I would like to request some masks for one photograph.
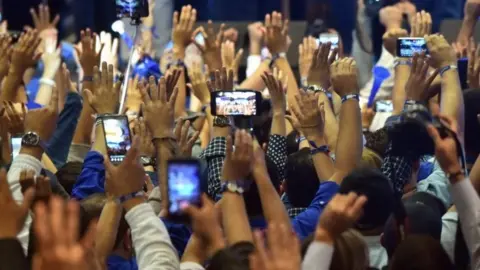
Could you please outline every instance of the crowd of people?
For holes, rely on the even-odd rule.
[[[385,27],[382,54],[369,80],[361,82],[357,60],[345,55],[341,43],[335,49],[330,42],[317,44],[316,37],[305,37],[299,48],[299,77],[285,55],[290,48],[289,23],[278,11],[266,14],[265,21],[250,24],[246,80],[239,81],[243,50],[236,51],[234,31],[227,32],[223,23],[218,30],[211,24],[196,27],[196,9],[188,5],[173,14],[172,43],[163,53],[152,50],[152,15],[143,19],[144,30],[135,44],[132,74],[127,74],[118,59],[118,40],[108,33],[94,33],[89,29],[82,30],[79,44],[58,43],[56,25],[59,20],[43,5],[31,10],[34,25],[26,27],[19,37],[10,35],[4,22],[0,30],[0,115],[1,161],[0,182],[0,270],[155,269],[211,270],[230,269],[274,270],[433,269],[480,269],[480,79],[480,49],[473,37],[475,24],[480,14],[480,0],[468,0],[465,5],[465,16],[456,42],[450,45],[440,33],[432,33],[432,16],[406,1],[380,9],[380,21]],[[253,90],[262,93],[263,98],[247,125],[227,116],[217,115],[210,110],[213,91]],[[105,135],[116,137],[116,132],[105,133],[103,120],[113,115],[127,117],[131,132],[123,126],[120,133],[126,154],[119,163],[112,162]],[[396,56],[397,39],[403,37],[424,38],[428,50],[407,58]],[[181,202],[170,198],[168,182],[180,177],[189,183],[171,184],[182,197]],[[180,165],[168,171],[171,160],[200,163],[199,168]],[[388,72],[378,90],[372,90],[382,72],[375,69],[380,66]],[[169,210],[180,208],[182,219],[173,218]],[[469,62],[464,75],[459,69],[459,60]],[[201,203],[187,203],[193,192]],[[466,76],[467,88],[462,88],[461,77]],[[204,37],[203,44],[196,39],[199,33]],[[407,17],[408,30],[401,24]],[[261,57],[262,49],[268,51],[266,57]],[[378,111],[374,100],[383,106]],[[199,178],[199,193],[194,177]]]

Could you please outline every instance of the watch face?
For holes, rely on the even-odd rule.
[[[40,138],[37,134],[32,132],[29,132],[25,134],[22,139],[22,145],[31,146],[35,146],[39,145],[40,139]]]

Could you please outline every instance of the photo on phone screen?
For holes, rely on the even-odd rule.
[[[128,119],[126,116],[105,116],[103,119],[103,125],[105,137],[105,141],[107,149],[108,154],[112,163],[117,164],[122,162],[127,152],[131,146],[131,137],[129,128]]]
[[[326,43],[330,42],[331,43],[331,47],[330,49],[331,53],[335,48],[338,48],[339,44],[339,38],[337,34],[329,33],[324,33],[320,34],[318,39],[316,40],[317,42],[317,46],[320,46],[318,45]],[[337,58],[338,60],[338,56],[337,54]]]
[[[19,153],[21,147],[22,135],[18,135],[20,136],[13,136],[12,135],[11,140],[12,158],[15,158]]]
[[[428,52],[427,46],[425,41],[424,38],[399,38],[397,41],[397,56],[402,57],[411,57],[416,53]]]
[[[213,110],[215,115],[230,116],[252,116],[257,115],[257,100],[260,93],[256,91],[219,91],[215,92],[214,99],[215,105]]]
[[[200,178],[200,164],[198,160],[192,159],[186,159],[184,160],[169,160],[167,168],[168,180],[168,198],[169,202],[168,211],[170,215],[182,215],[182,206],[188,204],[199,205],[201,197]]]
[[[205,39],[202,33],[200,31],[195,37],[195,41],[200,45],[204,46],[205,44]]]
[[[375,103],[375,111],[378,112],[393,112],[393,104],[391,100],[380,100]]]
[[[148,17],[148,0],[115,0],[116,3],[117,17],[121,18],[125,17],[132,18]]]

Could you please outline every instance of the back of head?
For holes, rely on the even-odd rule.
[[[362,235],[354,229],[349,229],[336,238],[334,244],[334,251],[330,267],[331,270],[364,270],[369,265],[368,252],[367,246],[363,239]],[[313,234],[303,240],[301,249],[302,259],[306,254],[308,248],[313,241]]]
[[[313,199],[319,187],[319,181],[311,156],[309,148],[304,148],[299,150],[299,151],[288,156],[287,160],[286,169],[285,190],[291,204],[295,207],[308,207]]]
[[[380,169],[382,163],[382,159],[378,154],[366,147],[364,147],[362,152],[361,163],[360,161],[361,166],[374,169]]]
[[[383,158],[384,155],[388,144],[388,134],[387,129],[388,128],[384,127],[374,132],[365,134],[366,143],[365,146],[366,147],[374,152]]]
[[[447,254],[441,245],[440,241],[436,240],[429,236],[423,235],[411,235],[406,238],[397,248],[390,263],[390,270],[452,270],[453,266]]]
[[[82,162],[68,162],[62,167],[58,170],[56,174],[55,174],[59,182],[63,187],[68,194],[71,194],[74,185],[75,185],[77,178],[80,174],[82,170],[83,164]]]
[[[249,255],[254,251],[254,247],[252,243],[248,242],[240,242],[228,247],[218,251],[213,256],[206,270],[249,270]]]
[[[480,114],[480,89],[469,89],[464,92],[464,111],[465,123],[464,127],[465,139],[465,147],[468,157],[475,159],[480,153],[480,142],[478,139],[480,136],[480,127],[478,124],[478,117],[476,116]]]
[[[354,192],[360,195],[365,195],[368,199],[368,200],[364,207],[364,213],[363,215],[356,224],[356,228],[361,231],[365,231],[382,228],[385,224],[390,215],[394,212],[396,201],[389,179],[377,170],[369,168],[359,168],[352,171],[349,175],[345,177],[340,187],[339,192],[343,194]]]

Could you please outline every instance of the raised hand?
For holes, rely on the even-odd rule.
[[[53,79],[55,76],[61,64],[61,57],[60,59],[61,49],[59,48],[55,48],[57,47],[56,40],[52,39],[46,39],[44,42],[45,47],[44,51],[42,55],[42,60],[45,66],[44,69],[43,77],[46,78]]]
[[[210,77],[213,77],[214,81],[209,82],[211,86],[209,86],[211,91],[226,90],[233,90],[234,83],[233,82],[233,71],[231,70],[226,71],[228,70],[225,68],[220,69],[222,70],[217,70],[213,73],[212,73]]]
[[[261,53],[262,45],[264,38],[266,30],[261,22],[254,22],[256,23],[249,24],[248,27],[248,31],[250,42],[250,54],[255,55],[260,55]]]
[[[86,76],[92,76],[93,74],[94,67],[100,64],[101,54],[103,49],[103,45],[100,46],[99,50],[96,49],[98,48],[97,41],[97,34],[92,32],[88,27],[85,31],[81,30],[80,46],[75,46],[75,50],[78,57],[79,61]]]
[[[308,83],[311,85],[315,85],[322,88],[326,90],[330,87],[330,67],[335,60],[339,49],[334,49],[330,55],[331,42],[326,44],[322,44],[315,50],[312,64],[308,78]]]
[[[21,186],[21,190],[24,195],[31,187],[34,191],[34,200],[33,207],[36,203],[41,201],[47,203],[50,198],[52,194],[50,179],[41,175],[36,176],[34,171],[23,170],[20,174],[19,182]]]
[[[243,54],[243,49],[240,49],[235,55],[235,43],[229,40],[226,41],[221,44],[221,51],[222,61],[223,67],[226,67],[228,71],[229,70],[233,70],[234,77],[234,81],[238,81],[238,71]]]
[[[403,11],[397,6],[387,6],[383,8],[382,8],[379,13],[380,21],[382,24],[387,30],[392,29],[396,29],[401,28],[402,19]]]
[[[265,40],[266,44],[271,54],[286,53],[289,47],[288,40],[289,20],[282,20],[282,14],[274,11],[271,15],[269,13],[265,17],[265,25],[266,29]]]
[[[174,50],[178,49],[184,52],[185,48],[191,43],[193,28],[195,24],[197,16],[197,11],[191,5],[187,5],[182,7],[181,13],[175,11],[173,15],[172,40],[174,44]]]
[[[431,62],[432,67],[437,69],[440,68],[445,67],[449,65],[457,65],[457,60],[455,52],[448,42],[446,40],[443,35],[434,34],[434,35],[425,36],[425,40],[431,57]]]
[[[255,252],[249,257],[250,265],[250,269],[255,270],[297,270],[301,269],[301,264],[300,243],[295,234],[288,230],[288,226],[284,224],[270,223],[266,232],[267,239],[265,240],[262,232],[256,230],[254,234]],[[266,242],[268,245],[268,250],[265,246]]]
[[[480,1],[478,0],[467,0],[464,7],[464,13],[466,18],[476,20],[480,15]]]
[[[12,40],[11,36],[7,35],[2,35],[4,36],[0,36],[0,78],[1,78],[5,77],[8,73],[9,68],[10,64],[10,60],[13,52],[13,47],[11,44]]]
[[[29,189],[25,191],[23,201],[20,205],[13,199],[7,179],[7,173],[4,168],[0,170],[0,206],[2,210],[0,212],[0,239],[11,238],[15,238],[22,229],[24,225],[28,212],[33,201],[34,195],[34,189]]]
[[[134,111],[137,115],[140,111],[140,109],[142,102],[142,97],[139,88],[139,78],[140,77],[136,76],[133,78],[129,78],[128,80],[127,95],[125,106],[130,111]]]
[[[408,80],[405,86],[406,96],[408,100],[413,100],[423,102],[427,101],[439,92],[430,91],[430,86],[435,78],[438,74],[438,69],[427,78],[427,76],[429,67],[425,53],[421,54],[415,54],[412,59],[412,65],[410,75]]]
[[[363,214],[363,207],[367,201],[367,197],[363,195],[360,196],[353,192],[348,193],[350,194],[338,194],[333,197],[327,205],[319,220],[315,233],[315,240],[323,242],[333,243],[335,238],[336,238],[345,231],[352,227],[357,220],[360,219]]]
[[[334,91],[341,97],[351,94],[359,94],[359,89],[357,79],[357,68],[355,60],[352,58],[344,58],[334,62],[331,66],[331,81]]]
[[[480,45],[476,45],[474,40],[472,36],[470,41],[468,53],[468,83],[470,88],[473,89],[480,88]]]
[[[118,48],[119,42],[118,38],[112,38],[112,34],[102,31],[100,34],[100,38],[96,41],[104,46],[103,47],[102,51],[101,49],[100,60],[102,63],[105,62],[109,65],[113,65],[115,69],[118,63]]]
[[[453,42],[452,45],[452,47],[455,52],[457,58],[459,59],[468,57],[468,50],[470,46],[470,44],[463,44],[459,42]]]
[[[178,92],[178,88],[174,88],[171,94],[167,93],[167,82],[165,77],[159,78],[158,87],[153,76],[149,78],[148,89],[144,86],[140,87],[142,98],[144,103],[143,108],[143,115],[147,126],[152,134],[153,138],[175,138],[173,134],[174,114],[174,105]]]
[[[226,145],[226,156],[222,172],[222,181],[234,181],[245,180],[250,173],[251,169],[250,165],[252,160],[253,154],[253,141],[251,135],[247,131],[243,130],[237,130],[235,134],[235,148],[233,148],[233,141],[231,136],[227,136]]]
[[[24,105],[23,104],[19,104],[21,108],[21,112],[17,111],[17,110],[14,103],[10,101],[7,101],[3,103],[5,109],[2,117],[3,117],[7,126],[8,132],[12,135],[23,134],[25,130],[24,129],[24,121],[26,117],[26,109]]]
[[[422,10],[421,12],[417,12],[415,16],[413,16],[411,26],[412,30],[411,31],[411,37],[424,37],[425,35],[429,35],[431,34],[432,26],[432,19],[430,13],[426,12]]]
[[[315,52],[318,46],[317,46],[315,38],[311,36],[303,38],[303,43],[299,44],[299,72],[302,79],[307,79],[310,73],[310,70],[312,66],[313,60],[316,56]]]
[[[190,79],[190,83],[186,85],[191,89],[191,90],[194,95],[199,99],[202,104],[209,104],[210,100],[210,92],[209,88],[207,84],[207,80],[206,76],[202,72],[201,66],[198,62],[194,62],[188,69],[188,75]]]
[[[137,135],[139,142],[139,147],[140,155],[146,157],[155,157],[156,153],[155,152],[155,148],[152,142],[152,136],[150,131],[147,127],[145,121],[142,117],[135,119],[135,124],[133,130],[136,137]]]
[[[53,87],[52,92],[51,99],[48,105],[40,109],[30,110],[27,112],[24,123],[24,128],[25,132],[34,132],[39,135],[42,141],[48,141],[51,137],[56,127],[58,115],[58,91]]]
[[[216,70],[222,68],[221,47],[224,37],[224,32],[225,24],[221,24],[219,31],[215,33],[212,21],[209,19],[206,32],[203,27],[197,28],[192,35],[192,41],[199,49],[202,53],[205,62],[211,70]],[[202,33],[204,37],[205,41],[204,45],[197,43],[194,38],[198,33]]]
[[[95,239],[95,224],[92,222],[83,237],[79,240],[80,208],[79,203],[73,200],[66,202],[62,199],[58,197],[53,197],[48,204],[40,203],[36,204],[35,209],[35,217],[33,226],[38,246],[37,251],[33,256],[33,269],[37,270],[42,269],[77,270],[89,269],[96,270],[101,269],[101,264],[97,259],[93,251]]]
[[[324,112],[323,107],[318,105],[318,94],[311,92],[306,92],[300,89],[300,93],[295,96],[295,101],[291,105],[291,109],[296,119],[298,120],[301,130],[307,138],[311,136],[317,135],[318,132],[323,133],[324,127]]]
[[[397,39],[402,37],[406,37],[408,36],[408,32],[404,29],[398,28],[394,28],[396,29],[391,29],[386,31],[382,38],[383,40],[383,44],[386,49],[391,55],[395,56],[397,51]]]
[[[189,134],[189,129],[191,126],[190,120],[178,119],[175,128],[175,137],[178,144],[179,148],[178,156],[183,157],[191,157],[192,155],[192,150],[193,146],[198,138],[200,134],[200,132],[199,131],[195,131],[190,137]]]
[[[90,106],[94,109],[97,114],[110,114],[115,113],[119,102],[120,94],[120,82],[114,83],[114,68],[112,64],[107,67],[107,63],[103,61],[102,65],[102,69],[101,73],[97,66],[94,69],[94,76],[93,81],[94,87],[94,91],[89,89],[85,89],[85,93]]]
[[[36,63],[39,59],[41,55],[36,54],[37,49],[41,42],[41,41],[36,30],[29,30],[21,35],[18,42],[14,47],[11,60],[11,68],[19,74],[23,74],[25,70]]]
[[[60,19],[60,15],[56,15],[52,21],[49,7],[46,5],[40,4],[38,7],[38,12],[36,12],[34,8],[31,8],[30,11],[34,24],[36,30],[37,29],[39,33],[43,31],[44,30],[52,29],[56,29],[56,27]]]
[[[275,78],[274,75],[266,71],[262,78],[269,92],[271,100],[273,112],[281,112],[285,113],[286,107],[286,98],[284,90],[284,86],[283,79],[283,75],[281,71],[276,71],[281,74],[277,76],[281,78]]]

